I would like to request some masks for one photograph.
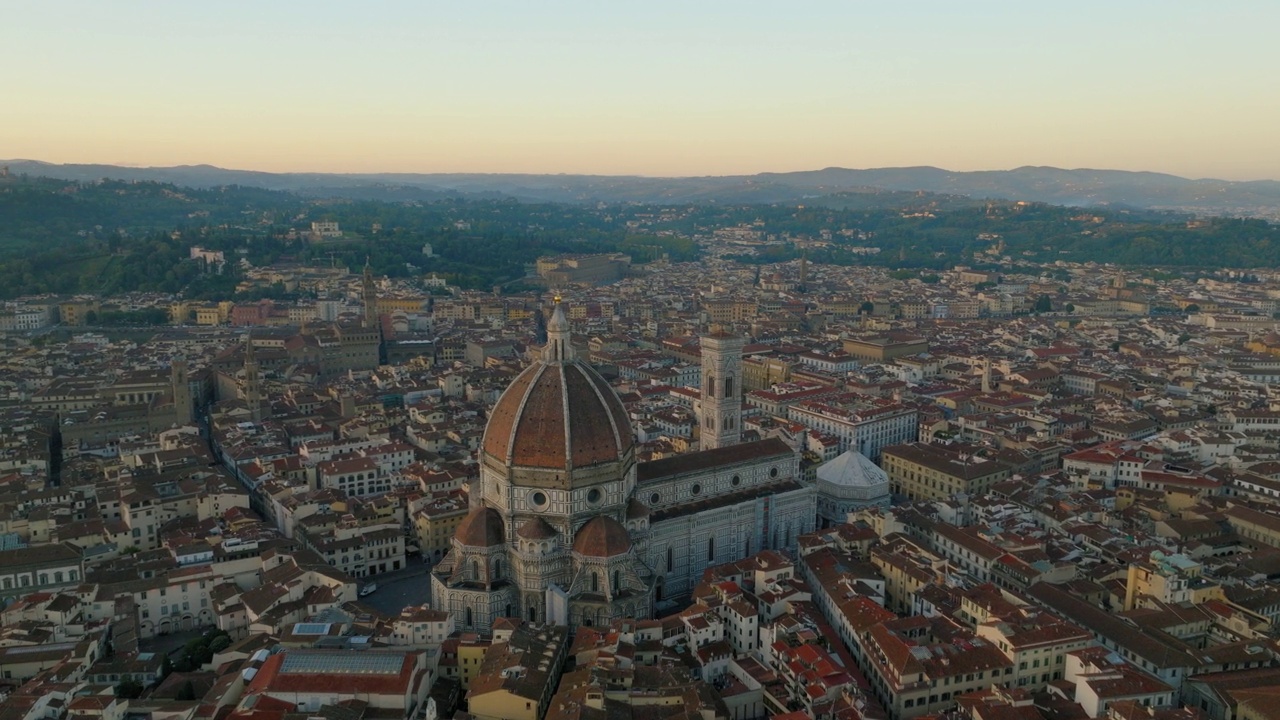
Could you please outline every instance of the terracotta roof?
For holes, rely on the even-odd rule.
[[[773,456],[789,459],[795,455],[782,439],[770,438],[764,440],[684,454],[640,464],[637,469],[638,483],[642,484],[677,475],[744,462],[750,462]]]
[[[578,361],[565,363],[538,362],[520,374],[502,395],[492,411],[483,440],[483,452],[513,466],[570,470],[618,460],[634,446],[634,435],[624,408],[615,391],[590,367]]]
[[[573,543],[573,551],[585,556],[602,558],[613,557],[626,553],[633,546],[625,528],[615,520],[606,516],[598,516],[587,522],[578,532]]]
[[[463,545],[473,547],[489,547],[503,544],[505,535],[502,517],[495,509],[483,507],[471,511],[459,524],[455,532],[455,538]]]
[[[646,518],[650,516],[651,512],[649,507],[634,497],[629,500],[626,512],[626,517],[628,520]]]
[[[522,524],[516,531],[517,535],[525,539],[534,540],[549,539],[554,537],[558,534],[556,530],[544,520],[539,517],[535,517]]]

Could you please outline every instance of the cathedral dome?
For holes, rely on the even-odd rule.
[[[535,517],[527,521],[518,528],[516,532],[517,535],[527,540],[542,540],[554,538],[558,533],[553,527],[540,517]]]
[[[574,552],[587,557],[606,558],[615,557],[626,553],[631,549],[632,543],[627,530],[615,520],[606,516],[597,516],[585,524],[577,533],[572,548]]]
[[[627,414],[615,391],[591,367],[574,357],[568,341],[568,324],[558,305],[549,327],[549,340],[541,359],[519,375],[504,392],[491,412],[482,443],[482,453],[508,467],[565,471],[568,486],[573,486],[570,477],[574,470],[622,460],[633,448],[634,436]]]
[[[650,516],[651,512],[649,507],[635,498],[630,498],[626,512],[626,519],[631,520],[642,519]]]
[[[496,510],[486,507],[473,509],[459,524],[455,532],[455,539],[464,546],[475,547],[490,547],[504,544],[504,530],[502,517]]]

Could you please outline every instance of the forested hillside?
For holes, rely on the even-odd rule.
[[[239,187],[192,189],[156,183],[105,181],[83,184],[45,178],[0,177],[0,268],[3,297],[50,292],[112,294],[133,291],[181,292],[197,298],[230,298],[240,277],[239,261],[258,266],[275,262],[320,263],[360,268],[368,259],[376,273],[400,278],[437,272],[463,288],[488,288],[499,283],[518,283],[538,255],[622,251],[640,263],[666,256],[678,262],[699,257],[697,238],[710,238],[718,228],[755,227],[774,242],[738,256],[745,262],[766,263],[797,258],[801,251],[790,239],[806,238],[810,262],[940,269],[960,263],[1000,262],[990,251],[1000,245],[1004,257],[1042,261],[1107,262],[1195,269],[1280,266],[1280,229],[1259,219],[1195,219],[1179,214],[1120,209],[1086,210],[1035,203],[979,202],[957,196],[871,191],[824,196],[820,202],[731,205],[710,203],[685,205],[521,203],[513,200],[448,198],[427,202],[305,198],[286,192]],[[225,252],[230,262],[224,275],[210,275],[188,255],[193,244]],[[312,221],[339,221],[345,236],[316,243],[306,237]],[[856,250],[879,247],[878,255]]]

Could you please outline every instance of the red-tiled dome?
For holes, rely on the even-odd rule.
[[[455,538],[463,545],[473,547],[490,547],[504,543],[504,527],[502,517],[495,509],[485,507],[472,510],[459,524],[455,532]]]
[[[522,524],[516,531],[517,535],[528,540],[542,540],[554,538],[558,533],[553,527],[540,517],[534,517]]]
[[[573,543],[573,551],[584,556],[602,558],[615,557],[626,553],[632,546],[629,535],[624,527],[615,520],[606,516],[598,516],[587,522],[578,532]]]
[[[650,509],[647,505],[635,498],[631,498],[628,504],[626,514],[626,519],[631,520],[645,518],[649,517],[651,513]]]
[[[614,390],[590,366],[575,360],[564,362],[538,362],[519,375],[498,400],[488,420],[482,446],[484,453],[511,467],[571,470],[620,460],[633,446],[634,438],[627,414]]]

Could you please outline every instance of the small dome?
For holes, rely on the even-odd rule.
[[[502,517],[495,509],[483,507],[471,511],[459,524],[455,533],[455,539],[464,546],[475,547],[490,547],[504,544],[504,530]]]
[[[606,558],[615,557],[626,553],[631,549],[632,543],[627,530],[615,520],[606,516],[597,516],[585,524],[577,533],[572,548],[574,552],[587,557]]]
[[[823,495],[832,495],[848,499],[862,499],[867,500],[889,496],[889,479],[884,470],[874,464],[871,460],[854,450],[849,450],[834,459],[818,467],[816,471],[819,493]]]
[[[518,536],[527,540],[542,540],[554,538],[558,533],[553,527],[540,517],[535,517],[522,524],[516,531]]]
[[[649,507],[637,499],[631,498],[628,504],[626,512],[626,519],[629,520],[641,519],[649,517],[651,511]]]

